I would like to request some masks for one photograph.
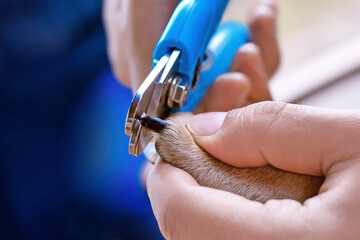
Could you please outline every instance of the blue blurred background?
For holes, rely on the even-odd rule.
[[[123,130],[127,109],[131,100],[131,92],[118,84],[111,73],[106,54],[106,43],[101,18],[101,0],[0,0],[0,172],[0,239],[162,239],[152,212],[145,189],[141,186],[139,174],[145,159],[130,157],[127,151],[128,139]]]

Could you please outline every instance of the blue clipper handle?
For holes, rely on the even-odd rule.
[[[198,83],[194,91],[190,92],[188,96],[185,105],[179,111],[193,111],[203,98],[209,88],[218,76],[229,71],[231,65],[234,57],[236,53],[239,48],[250,40],[250,34],[249,30],[246,25],[239,22],[234,21],[230,21],[224,23],[220,25],[216,32],[211,39],[209,44],[208,49],[213,58],[213,62],[210,69],[202,72],[201,73]]]
[[[178,72],[182,77],[191,82],[198,59],[203,56],[210,40],[218,26],[229,0],[181,0],[170,19],[153,53],[154,64],[161,59],[161,57],[175,49],[181,50],[180,61]]]

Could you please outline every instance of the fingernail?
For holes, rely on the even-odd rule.
[[[186,126],[191,133],[196,136],[209,136],[215,134],[220,128],[225,118],[226,114],[226,112],[213,112],[209,113],[205,113],[192,116],[188,121],[186,125]]]

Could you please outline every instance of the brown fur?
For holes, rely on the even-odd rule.
[[[177,113],[167,120],[168,126],[160,133],[155,145],[158,153],[162,159],[171,164],[188,172],[200,185],[217,189],[228,191],[239,195],[251,200],[265,202],[270,199],[293,199],[302,202],[318,193],[319,189],[323,182],[324,178],[291,173],[275,168],[270,165],[256,168],[237,168],[226,164],[218,160],[207,153],[194,142],[193,138],[185,126],[187,119],[193,114],[189,113]]]

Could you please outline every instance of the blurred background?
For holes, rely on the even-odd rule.
[[[102,0],[16,0],[6,1],[0,0],[0,182],[0,239],[162,239],[150,206],[146,192],[140,181],[140,173],[144,159],[129,156],[127,149],[128,138],[124,133],[124,122],[132,95],[131,91],[121,86],[112,75],[106,55],[106,43],[101,16]]]
[[[0,0],[0,197],[0,239],[162,239],[150,207],[146,192],[140,182],[140,173],[145,159],[130,157],[127,152],[128,137],[124,134],[124,121],[131,98],[131,91],[121,86],[113,77],[106,57],[106,43],[101,18],[102,1],[74,0]],[[360,33],[357,26],[360,21],[360,1],[354,0],[306,0],[300,1],[279,0],[278,32],[282,51],[282,65],[270,85],[275,99],[311,105],[338,108],[360,108]],[[224,19],[237,19],[246,21],[246,13],[256,1],[247,0],[232,0]]]
[[[278,33],[281,50],[282,60],[280,68],[270,84],[274,99],[284,101],[331,108],[360,108],[360,33],[358,26],[360,19],[360,1],[354,0],[337,1],[333,0],[319,0],[315,1],[307,0],[300,1],[290,0],[277,0],[279,17],[278,22]],[[247,12],[255,2],[250,0],[232,0],[224,19],[238,19],[246,22]]]

